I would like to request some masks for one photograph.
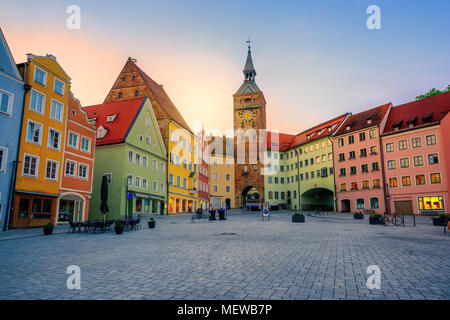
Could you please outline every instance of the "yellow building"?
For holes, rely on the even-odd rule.
[[[234,157],[231,155],[224,155],[215,153],[211,155],[211,159],[209,167],[209,185],[210,201],[212,208],[216,209],[221,208],[231,209],[235,208],[235,180]]]
[[[44,225],[49,222],[55,223],[59,193],[62,163],[65,141],[64,141],[66,126],[68,95],[70,83],[70,78],[58,63],[53,55],[39,56],[27,54],[27,62],[18,65],[19,70],[26,83],[25,103],[21,134],[15,189],[14,212],[11,224],[15,228]]]
[[[199,208],[198,197],[198,177],[196,155],[194,151],[195,139],[193,134],[179,125],[173,120],[169,122],[168,161],[168,213],[171,214],[187,212],[194,212]]]

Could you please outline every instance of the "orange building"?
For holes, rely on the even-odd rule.
[[[94,158],[96,139],[96,133],[95,126],[89,121],[86,113],[82,108],[78,99],[74,98],[73,94],[69,90],[68,101],[68,110],[63,160],[62,165],[60,195],[58,207],[58,222],[73,221],[83,221],[87,219],[89,207],[89,201],[92,191],[92,181],[94,166]]]
[[[63,159],[67,112],[68,92],[70,84],[70,78],[58,63],[53,55],[39,56],[27,54],[27,62],[17,65],[29,91],[26,91],[20,142],[13,208],[13,216],[10,224],[12,228],[19,228],[45,225],[50,222],[55,223],[59,194],[59,189],[61,184],[60,175]]]

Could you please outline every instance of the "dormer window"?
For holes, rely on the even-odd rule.
[[[347,132],[348,131],[352,128],[351,127],[349,124],[346,128]]]
[[[423,117],[422,120],[424,123],[430,123],[432,120],[433,112],[432,112],[427,116]]]
[[[117,114],[112,114],[114,115],[108,115],[107,118],[107,123],[110,123],[114,122],[115,118],[116,120]]]
[[[97,130],[97,139],[100,140],[98,139],[102,139],[104,138],[108,131],[107,129],[102,126],[100,126]]]
[[[400,127],[401,128],[403,121],[404,120],[400,120],[399,122],[393,124],[392,126],[394,130],[395,131],[399,131]]]
[[[119,99],[122,98],[122,92],[120,92],[119,91],[118,96]]]
[[[371,124],[372,123],[372,119],[367,119],[366,122],[367,124]]]

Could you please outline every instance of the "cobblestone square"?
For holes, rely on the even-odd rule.
[[[236,210],[230,213],[228,221],[200,221],[192,224],[189,216],[156,216],[156,229],[150,231],[144,221],[141,230],[125,232],[121,236],[110,232],[101,234],[67,233],[68,226],[57,227],[53,236],[41,236],[42,229],[16,230],[0,233],[0,299],[281,299],[448,299],[450,295],[450,234],[443,234],[443,227],[433,227],[428,217],[417,217],[417,227],[410,226],[413,220],[407,220],[407,227],[369,225],[367,217],[363,220],[354,220],[350,214],[334,214],[306,217],[306,223],[291,223],[291,213],[282,211],[271,214],[270,221],[262,221],[259,215]],[[78,265],[81,270],[81,290],[68,290],[66,268],[71,265]],[[367,289],[366,282],[369,276],[366,272],[368,265],[379,265],[381,272],[381,289]]]

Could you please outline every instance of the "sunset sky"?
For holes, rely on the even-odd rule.
[[[395,105],[410,101],[431,88],[444,89],[450,82],[450,18],[450,1],[364,0],[329,1],[220,1],[216,0],[142,1],[47,1],[1,0],[0,5],[0,24],[17,63],[25,61],[27,52],[41,55],[52,52],[72,79],[72,90],[84,106],[102,103],[105,97],[129,56],[136,58],[139,66],[165,89],[188,123],[193,127],[194,120],[204,120],[205,127],[223,129],[232,128],[232,95],[244,81],[242,72],[247,54],[246,40],[251,37],[254,64],[257,72],[256,82],[264,93],[267,103],[267,126],[288,133],[297,133],[323,121],[346,112],[356,112],[391,101]],[[81,30],[66,29],[66,7],[72,3],[81,7]],[[381,7],[381,30],[368,30],[366,26],[366,8],[373,3]]]

